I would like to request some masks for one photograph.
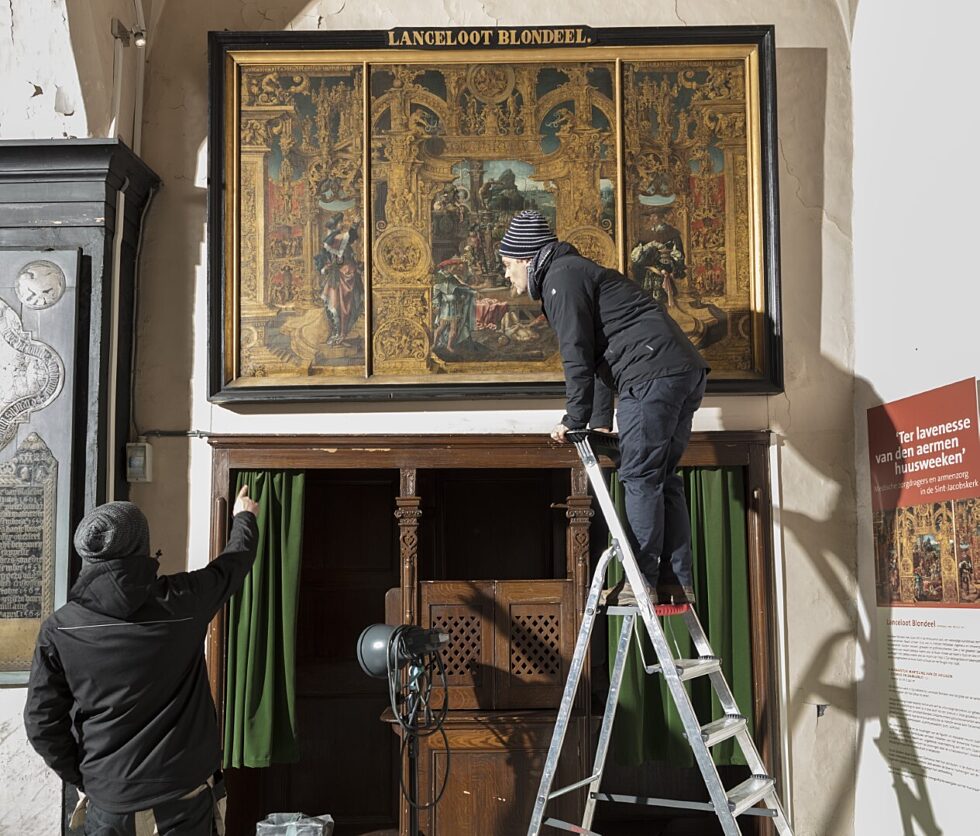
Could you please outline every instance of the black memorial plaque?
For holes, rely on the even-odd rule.
[[[8,640],[0,642],[0,671],[25,669],[29,665],[33,639],[25,643],[24,639],[36,634],[36,623],[52,612],[54,601],[57,472],[57,461],[39,434],[32,432],[17,449],[11,460],[0,464],[0,596],[0,637]],[[29,633],[17,625],[34,625]]]
[[[4,532],[0,544],[0,618],[42,618],[43,530],[44,504],[43,487],[30,484],[4,484],[0,491],[0,531]]]

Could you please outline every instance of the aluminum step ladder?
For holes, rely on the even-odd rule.
[[[694,610],[688,605],[653,605],[592,447],[618,459],[616,436],[580,431],[566,434],[582,460],[611,534],[612,545],[602,554],[594,574],[527,835],[538,836],[544,826],[588,836],[600,836],[591,829],[597,801],[613,801],[715,812],[725,836],[742,836],[736,820],[742,814],[771,817],[779,836],[792,836],[793,832],[784,813],[772,779],[768,774],[733,695]],[[709,795],[710,803],[612,794],[600,791],[628,650],[640,617],[657,656],[658,664],[644,665],[646,673],[664,675]],[[587,778],[553,791],[552,787],[595,622],[599,614],[623,616],[592,773]],[[751,771],[751,777],[732,789],[726,791],[710,754],[711,746],[735,737]],[[707,675],[725,713],[722,719],[703,725],[698,720],[683,682]],[[636,606],[600,606],[600,599],[609,562],[615,557],[620,560],[637,602]],[[665,615],[681,615],[698,653],[698,659],[674,659],[658,618]],[[549,801],[588,785],[588,797],[580,826],[544,816]]]

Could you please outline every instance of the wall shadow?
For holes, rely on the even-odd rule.
[[[799,551],[807,559],[812,588],[802,588],[808,572],[796,568],[786,584],[792,690],[785,725],[789,734],[795,786],[800,790],[822,775],[821,796],[842,799],[852,796],[868,722],[878,717],[859,709],[854,663],[856,649],[865,659],[877,655],[873,622],[877,601],[864,599],[858,585],[858,555],[862,553],[857,537],[854,425],[865,417],[854,413],[854,404],[882,403],[872,384],[843,367],[854,344],[847,331],[851,301],[846,281],[830,285],[825,237],[842,235],[850,252],[849,220],[831,215],[825,207],[828,79],[826,49],[777,49],[779,88],[781,211],[783,250],[782,279],[783,310],[786,393],[770,400],[771,425],[784,428],[779,443],[780,517],[786,552]],[[939,834],[926,784],[896,772],[893,785],[907,836],[914,833]],[[823,640],[811,645],[794,610],[813,607],[832,628]],[[853,827],[854,803],[834,804],[829,818],[819,823],[821,833],[845,833]],[[799,500],[811,486],[803,483],[807,469],[836,490],[827,501],[809,506]],[[821,719],[829,709],[856,720],[856,745],[849,745],[832,733],[840,727]],[[900,712],[891,716],[900,743],[917,763],[907,718]],[[882,736],[875,741],[887,761],[888,718],[883,718]],[[840,360],[825,353],[825,345],[842,346]],[[823,765],[840,764],[830,785]],[[804,831],[819,824],[797,818],[793,825]],[[839,324],[834,321],[834,305],[841,304],[844,320]],[[796,662],[801,649],[808,661]],[[893,685],[878,676],[883,689]]]

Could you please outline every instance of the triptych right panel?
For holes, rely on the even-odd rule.
[[[763,373],[764,303],[763,271],[752,264],[760,256],[757,237],[760,219],[753,211],[753,160],[759,140],[754,136],[747,62],[742,59],[624,61],[622,67],[626,272],[664,305],[717,373],[730,378],[757,377]]]

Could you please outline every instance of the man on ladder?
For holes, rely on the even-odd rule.
[[[619,393],[618,425],[621,462],[618,475],[624,486],[629,539],[654,603],[694,603],[690,522],[681,478],[675,470],[689,441],[693,416],[702,400],[708,366],[669,314],[635,282],[580,255],[570,243],[559,243],[542,214],[531,209],[515,215],[498,248],[514,293],[528,292],[532,299],[541,300],[542,310],[558,336],[566,383],[566,415],[550,435],[563,442],[568,431],[587,428],[609,431],[613,421],[612,389]],[[625,606],[636,600],[628,586],[609,600]],[[661,555],[669,557],[669,569],[660,575]]]
[[[542,310],[557,333],[565,371],[567,412],[551,437],[575,443],[610,531],[612,543],[600,558],[591,584],[527,835],[539,836],[542,826],[593,836],[591,828],[597,800],[708,810],[715,814],[725,836],[740,836],[739,815],[771,816],[780,836],[793,836],[771,778],[767,773],[716,656],[691,605],[694,600],[689,518],[677,466],[689,440],[693,416],[703,397],[707,366],[668,314],[633,282],[580,256],[572,245],[558,242],[541,213],[526,210],[514,217],[499,247],[513,291],[542,301]],[[644,666],[648,674],[663,675],[708,792],[709,803],[618,795],[600,792],[625,663],[637,616],[641,620],[657,656],[657,664]],[[624,616],[592,771],[584,780],[551,791],[597,613]],[[615,510],[590,441],[616,447],[611,438],[591,437],[586,427],[608,431],[612,422],[612,387],[619,391],[619,439],[620,477],[625,486],[628,526],[624,527]],[[723,786],[709,750],[713,745],[735,737],[752,775],[730,791]],[[707,676],[725,716],[701,726],[683,682]],[[660,625],[659,615],[681,615],[699,656],[694,659],[675,659]],[[544,816],[549,800],[584,787],[589,789],[581,826]],[[600,593],[611,558],[619,558],[631,587],[600,605]],[[675,582],[668,587],[660,581],[660,555],[668,554]]]

